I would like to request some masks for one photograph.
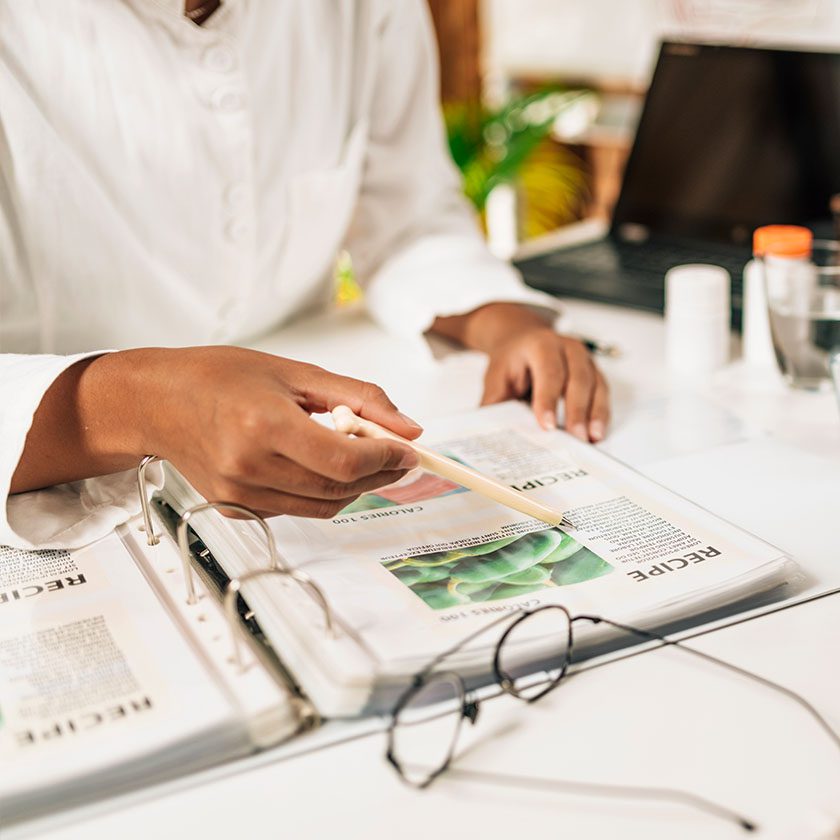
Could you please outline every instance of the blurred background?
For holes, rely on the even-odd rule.
[[[580,219],[610,217],[661,40],[699,40],[725,44],[766,46],[797,46],[840,50],[840,0],[538,0],[428,0],[438,36],[441,64],[441,94],[452,153],[463,174],[465,191],[480,213],[492,250],[508,258],[521,242]]]

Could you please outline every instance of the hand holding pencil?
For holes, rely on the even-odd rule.
[[[417,453],[420,467],[450,480],[501,504],[554,526],[569,529],[574,527],[563,513],[534,500],[508,486],[413,441],[405,439],[372,421],[358,417],[348,406],[340,405],[331,411],[336,430],[344,434],[364,437],[394,440],[409,446]]]

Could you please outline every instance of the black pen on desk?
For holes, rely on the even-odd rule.
[[[591,354],[616,358],[622,356],[622,350],[618,345],[602,342],[595,339],[584,336],[572,336],[580,341]]]

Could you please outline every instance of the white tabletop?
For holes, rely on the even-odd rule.
[[[486,702],[456,766],[548,778],[673,787],[697,793],[726,805],[759,823],[768,837],[817,838],[840,826],[840,752],[800,707],[768,690],[672,649],[649,652],[579,673],[534,707],[506,698]],[[840,508],[840,418],[832,395],[788,391],[775,375],[750,371],[738,362],[706,382],[674,381],[663,365],[664,333],[661,317],[578,301],[567,306],[575,331],[623,345],[624,357],[601,362],[614,391],[614,425],[604,449],[790,552],[809,573],[808,592],[840,586],[836,524]],[[270,753],[177,785],[86,809],[82,821],[63,818],[38,825],[38,835],[53,838],[207,837],[413,837],[515,836],[711,838],[743,836],[741,829],[683,806],[517,790],[442,777],[425,793],[404,787],[383,760],[384,736],[376,734],[284,760]],[[407,342],[386,336],[360,313],[343,312],[305,322],[255,343],[255,347],[309,361],[383,385],[402,410],[421,420],[477,405],[484,361],[478,354],[455,353],[435,363]],[[701,636],[690,643],[802,692],[840,728],[840,660],[835,653],[840,631],[839,594]]]
[[[798,706],[737,677],[697,663],[678,651],[660,650],[617,662],[575,676],[538,704],[526,707],[507,697],[486,702],[455,766],[560,779],[674,787],[702,794],[758,822],[768,837],[802,840],[819,836],[818,829],[840,825],[840,753]],[[684,807],[498,788],[441,777],[428,791],[418,792],[403,785],[383,759],[385,737],[380,734],[230,775],[173,794],[157,796],[45,835],[55,840],[166,837],[187,836],[216,838],[311,837],[384,837],[419,838],[491,837],[658,838],[734,838],[745,835],[739,828]],[[727,629],[692,643],[794,687],[821,709],[833,711],[833,722],[840,727],[840,661],[830,653],[840,632],[840,605],[829,598]]]

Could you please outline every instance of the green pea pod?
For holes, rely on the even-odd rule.
[[[484,555],[504,547],[517,540],[519,536],[513,536],[469,547],[454,549],[442,552],[437,552],[424,555],[407,557],[402,562],[407,565],[416,566],[437,566],[456,561],[464,557]]]
[[[488,584],[484,583],[470,583],[463,581],[458,581],[455,587],[458,594],[466,596],[470,602],[475,603],[481,602],[492,599],[493,594],[499,585],[495,583]]]
[[[449,579],[451,570],[448,566],[436,567],[412,567],[404,566],[390,571],[403,583],[407,586],[412,587],[419,584],[424,584]]]
[[[538,564],[525,570],[507,576],[498,581],[502,584],[507,585],[525,586],[539,583],[544,584],[550,579],[550,569]]]
[[[391,570],[394,575],[405,585],[411,587],[418,583],[422,583],[424,570],[412,567],[404,567]]]
[[[511,574],[525,570],[539,563],[559,545],[563,536],[555,528],[545,531],[527,534],[521,537],[517,541],[486,555],[466,558],[460,561],[453,569],[453,577],[476,583],[483,582],[498,581]]]
[[[448,586],[444,581],[428,584],[419,584],[412,587],[412,591],[417,595],[429,606],[434,609],[444,609],[469,603],[469,597],[459,594],[454,587]]]
[[[552,569],[551,578],[555,585],[562,586],[574,584],[600,577],[613,571],[612,566],[590,550],[584,547],[572,556],[556,564]]]
[[[406,557],[401,562],[402,566],[425,567],[430,567],[446,565],[452,563],[457,562],[462,556],[460,552],[452,551],[434,553],[413,557]]]
[[[445,566],[415,567],[421,574],[420,582],[425,583],[429,583],[447,580],[451,577],[452,565],[445,565]]]
[[[544,565],[551,566],[573,555],[582,548],[581,544],[572,537],[566,534],[562,534],[562,540],[555,550],[541,561]]]
[[[476,556],[485,555],[504,547],[520,539],[519,535],[506,537],[486,543],[483,543],[457,550],[462,556]]]

